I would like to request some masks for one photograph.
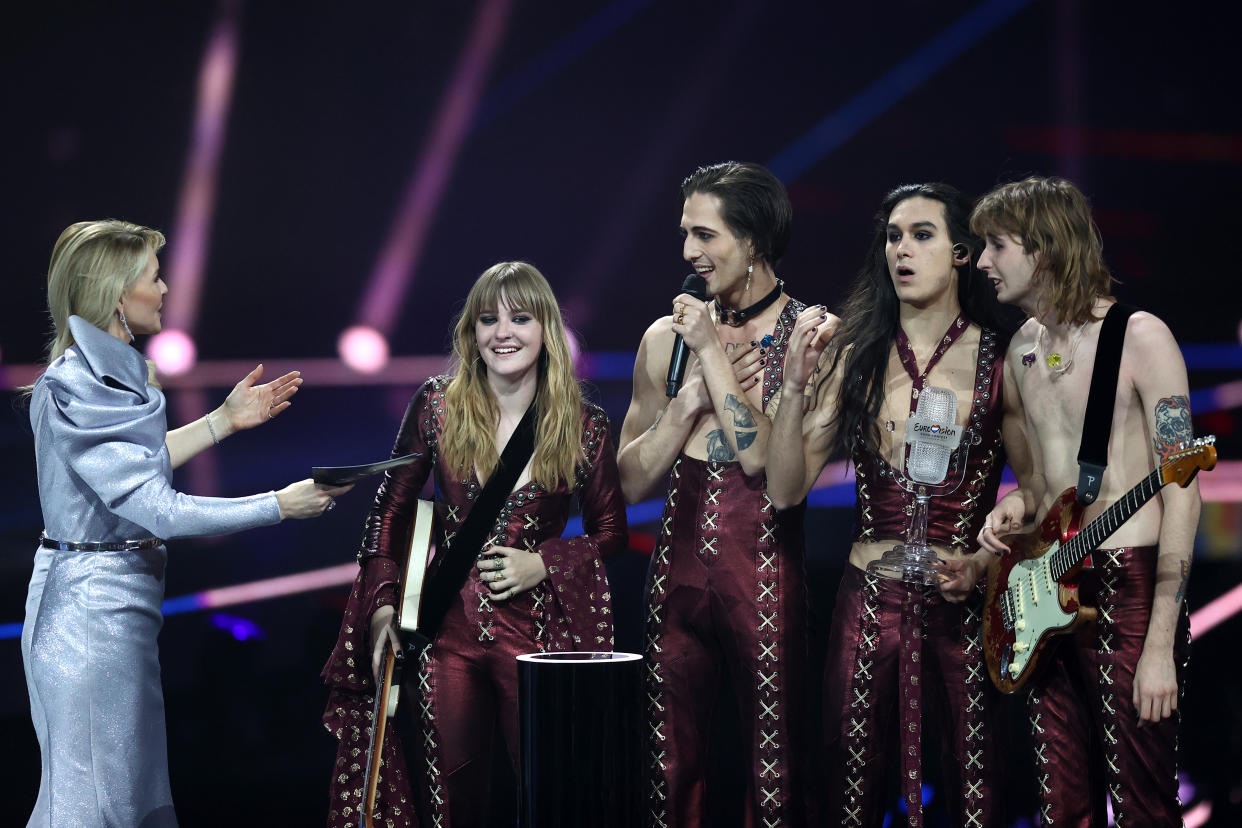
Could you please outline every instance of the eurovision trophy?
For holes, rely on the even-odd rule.
[[[967,464],[967,453],[975,435],[968,431],[964,441],[961,427],[956,425],[957,396],[950,388],[926,387],[920,393],[915,414],[908,419],[904,435],[905,475],[894,467],[893,472],[898,483],[915,498],[905,543],[894,547],[868,566],[871,574],[915,584],[932,585],[937,583],[942,566],[939,557],[926,543],[929,498],[950,495],[962,484]]]

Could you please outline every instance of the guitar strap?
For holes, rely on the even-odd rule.
[[[458,530],[453,543],[429,574],[419,613],[419,623],[415,635],[419,649],[433,640],[453,600],[465,582],[496,517],[533,453],[535,432],[535,405],[533,401],[505,446],[497,466]]]
[[[1107,462],[1107,455],[1113,417],[1120,364],[1128,318],[1137,310],[1117,301],[1107,312],[1102,325],[1097,348],[1078,457],[1080,471],[1077,489],[1077,502],[1083,506],[1091,505],[1098,496]]]

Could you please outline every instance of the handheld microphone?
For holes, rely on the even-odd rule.
[[[905,442],[911,446],[906,465],[906,475],[916,482],[936,486],[946,479],[951,452],[958,447],[961,437],[961,431],[955,423],[957,404],[957,396],[952,389],[937,387],[925,387],[920,393],[915,414],[906,423]]]
[[[670,398],[675,398],[679,391],[684,375],[689,354],[689,349],[682,336],[677,334],[672,349],[666,381],[666,395]],[[685,279],[682,286],[682,292],[701,300],[705,298],[706,288],[706,282],[704,278],[696,273],[690,273]]]

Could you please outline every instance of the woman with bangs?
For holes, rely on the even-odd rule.
[[[535,409],[534,453],[499,512],[475,564],[452,601],[432,641],[420,653],[417,682],[422,704],[402,707],[415,713],[413,742],[425,751],[416,764],[420,805],[431,824],[466,826],[491,824],[490,762],[495,731],[500,730],[514,768],[518,765],[517,654],[543,651],[612,650],[613,642],[609,588],[603,560],[625,547],[626,523],[609,423],[601,408],[582,399],[559,307],[545,277],[531,264],[510,261],[488,268],[476,282],[455,325],[453,374],[428,379],[412,399],[398,433],[393,457],[417,453],[418,460],[387,473],[365,526],[359,569],[336,647],[323,674],[331,693],[323,722],[340,740],[328,820],[330,826],[357,825],[372,697],[385,646],[398,641],[393,619],[404,550],[418,494],[429,476],[434,476],[436,514],[444,535],[435,557],[451,555],[452,543],[528,409]],[[411,786],[399,742],[391,731],[385,740],[376,816],[379,824],[413,825]],[[585,535],[562,539],[574,497],[580,503]],[[370,664],[355,659],[370,652]]]

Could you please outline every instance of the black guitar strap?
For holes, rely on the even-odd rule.
[[[1080,505],[1090,505],[1098,496],[1107,462],[1107,458],[1121,358],[1128,319],[1137,309],[1118,302],[1109,309],[1103,321],[1097,348],[1078,457],[1080,471],[1077,489],[1077,500]]]
[[[533,453],[534,447],[536,405],[532,403],[506,444],[497,467],[481,491],[474,505],[458,530],[451,547],[429,573],[420,608],[416,637],[422,637],[417,643],[422,646],[433,640],[455,596],[464,584],[495,519]]]

